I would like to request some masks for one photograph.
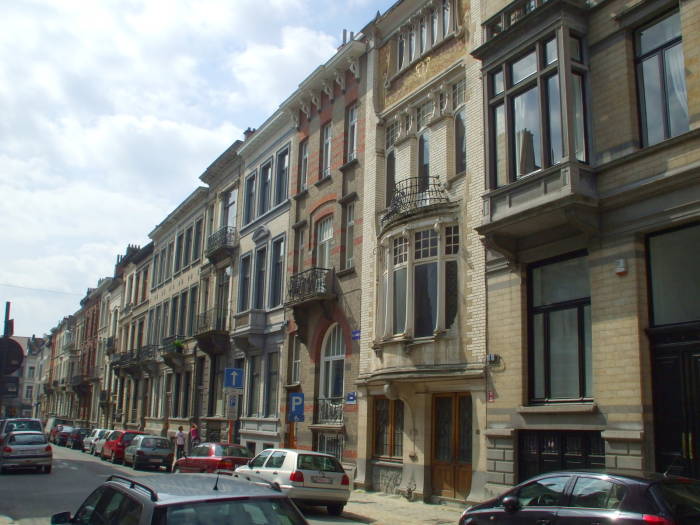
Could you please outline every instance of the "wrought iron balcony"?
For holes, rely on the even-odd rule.
[[[143,363],[147,363],[153,361],[157,361],[159,357],[158,346],[154,344],[149,344],[144,346],[138,350],[138,357],[139,361]]]
[[[344,397],[333,397],[331,398],[319,398],[317,401],[317,423],[322,424],[341,424],[343,421],[343,407]]]
[[[210,355],[226,353],[230,348],[230,339],[229,335],[230,317],[228,310],[226,308],[216,307],[198,315],[195,336],[201,349]]]
[[[104,348],[105,352],[109,355],[114,353],[116,350],[116,341],[114,336],[112,336],[104,339]]]
[[[110,399],[109,391],[107,390],[100,390],[99,395],[99,403],[101,404],[105,404],[109,403]]]
[[[290,278],[286,306],[296,306],[313,301],[329,299],[335,298],[334,283],[335,271],[331,269],[315,267],[294,275]]]
[[[162,344],[159,348],[160,355],[168,366],[172,368],[181,368],[184,362],[184,353],[185,347],[184,342],[185,336],[181,335],[174,335],[162,339]]]
[[[235,227],[225,226],[220,229],[209,236],[207,240],[206,251],[206,256],[213,262],[227,256],[231,255],[238,245],[238,233]]]
[[[395,188],[388,210],[381,218],[382,225],[385,226],[392,222],[401,218],[415,214],[422,210],[449,203],[448,195],[442,186],[437,177],[412,177],[396,183]]]

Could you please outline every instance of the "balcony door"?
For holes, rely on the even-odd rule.
[[[431,469],[433,494],[440,497],[465,501],[470,491],[472,474],[472,401],[470,393],[446,393],[433,396],[433,412],[432,425],[433,439]]]
[[[321,367],[321,376],[318,409],[318,423],[342,423],[342,416],[344,389],[345,345],[340,324],[335,324],[326,336],[324,343]]]
[[[333,234],[332,217],[327,217],[319,222],[317,226],[317,241],[316,262],[316,266],[320,268],[331,269],[331,250]]]

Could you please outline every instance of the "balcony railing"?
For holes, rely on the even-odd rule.
[[[229,325],[228,321],[229,317],[227,309],[218,307],[220,308],[213,308],[199,315],[197,319],[197,334],[201,334],[209,332],[224,332],[228,330]]]
[[[112,354],[116,349],[115,338],[116,337],[112,336],[104,339],[104,346],[105,352],[108,354]]]
[[[179,335],[174,335],[162,339],[162,344],[159,348],[161,355],[168,354],[183,354],[184,350],[184,342],[185,336]]]
[[[343,397],[333,397],[331,398],[320,398],[317,400],[318,414],[318,424],[337,424],[343,422]]]
[[[431,206],[449,203],[449,199],[445,191],[437,177],[414,177],[397,182],[395,188],[388,210],[381,218],[382,224],[385,225],[392,221],[407,215],[413,214],[421,209]]]
[[[208,258],[216,257],[216,255],[222,252],[230,252],[238,245],[238,233],[235,227],[227,226],[220,229],[209,236],[207,240],[206,250],[206,254]]]
[[[484,32],[484,41],[487,42],[515,25],[532,12],[548,3],[554,3],[554,0],[515,0],[483,24]],[[579,0],[578,3],[583,7],[590,6],[590,0]]]
[[[296,305],[310,301],[320,299],[328,299],[334,297],[334,270],[332,269],[314,267],[294,275],[290,279],[286,305]]]
[[[148,344],[139,349],[138,353],[138,357],[139,361],[144,362],[154,361],[158,359],[158,346],[154,344]]]

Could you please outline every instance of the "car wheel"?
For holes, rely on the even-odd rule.
[[[328,504],[327,507],[328,514],[329,514],[333,516],[339,516],[342,514],[344,506],[343,504]]]
[[[47,465],[43,467],[43,472],[46,474],[50,474],[52,469],[52,467],[51,465]]]

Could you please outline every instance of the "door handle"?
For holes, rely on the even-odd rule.
[[[271,474],[276,475],[279,473],[277,471],[272,471],[274,472]]]

